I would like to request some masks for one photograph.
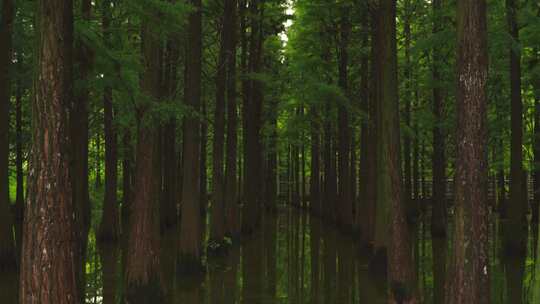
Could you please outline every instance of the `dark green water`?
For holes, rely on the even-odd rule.
[[[243,241],[241,247],[233,247],[226,257],[206,259],[207,272],[199,277],[182,278],[175,276],[176,235],[172,233],[162,236],[162,287],[165,294],[165,303],[216,304],[238,303],[247,304],[291,304],[312,303],[319,304],[386,303],[386,288],[383,277],[370,273],[368,266],[369,256],[358,246],[353,236],[345,236],[332,226],[295,209],[282,208],[277,216],[265,216],[261,229],[251,239]],[[535,293],[540,293],[540,285],[535,279],[535,273],[540,274],[540,265],[534,265],[532,236],[529,242],[528,256],[525,260],[507,259],[503,263],[501,257],[501,223],[493,221],[490,246],[491,256],[492,303],[540,303]],[[87,271],[87,303],[120,303],[122,295],[121,254],[119,249],[112,247],[96,249],[95,241],[91,238]],[[429,227],[420,223],[417,232],[414,253],[417,258],[418,279],[417,285],[423,303],[433,303],[434,288],[432,242],[429,238]],[[0,303],[13,303],[16,287],[16,278],[2,273],[0,277]]]

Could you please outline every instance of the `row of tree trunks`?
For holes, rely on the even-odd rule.
[[[12,229],[13,219],[10,208],[11,204],[9,194],[9,141],[8,137],[9,129],[9,110],[11,97],[10,86],[10,67],[12,59],[12,35],[15,11],[15,4],[13,0],[4,1],[1,8],[0,23],[0,269],[15,268],[16,255],[15,242]]]

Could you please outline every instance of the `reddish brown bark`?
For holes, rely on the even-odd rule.
[[[457,152],[455,182],[455,225],[453,255],[448,271],[448,286],[446,296],[446,303],[473,303],[477,304],[490,303],[489,273],[490,269],[488,247],[487,175],[488,177],[487,156],[487,98],[486,85],[488,73],[486,5],[485,0],[459,0],[457,12],[458,45],[457,56],[458,71],[457,110]]]
[[[379,103],[381,107],[380,116],[380,135],[381,167],[379,173],[387,176],[379,176],[378,190],[384,190],[378,193],[378,203],[384,203],[381,207],[388,208],[389,221],[388,254],[388,278],[390,290],[390,303],[417,303],[416,286],[416,277],[412,253],[411,241],[406,218],[406,206],[403,201],[400,154],[400,134],[397,65],[396,18],[396,0],[380,0],[379,30],[384,34],[380,36],[378,68],[380,72],[378,85],[380,98]],[[385,215],[377,214],[377,229],[379,229],[379,217]],[[376,212],[385,212],[379,205]]]
[[[68,110],[71,106],[73,95],[72,91],[73,25],[73,2],[68,0],[38,1],[38,27],[39,42],[37,50],[38,66],[33,103],[33,146],[29,174],[28,195],[24,223],[24,233],[20,296],[21,303],[50,303],[67,304],[80,303],[80,290],[77,285],[78,261],[78,245],[76,233],[75,215],[70,174],[70,152]]]
[[[157,125],[149,112],[151,106],[160,95],[160,42],[156,34],[151,28],[147,22],[142,22],[142,39],[143,71],[141,77],[141,88],[149,100],[144,101],[138,104],[138,136],[136,154],[135,184],[129,219],[129,237],[125,273],[126,295],[126,301],[130,303],[148,303],[159,302],[162,298],[162,292],[160,282],[159,214],[158,187],[160,183],[156,178],[156,169],[159,165],[159,159],[156,155]]]

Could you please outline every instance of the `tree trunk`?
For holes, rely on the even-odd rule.
[[[317,110],[317,106],[311,106],[311,120],[310,124],[311,128],[311,165],[310,188],[310,208],[313,214],[320,216],[322,211],[321,200],[320,177],[320,141],[321,141],[320,137],[321,129],[319,123],[320,116]]]
[[[200,213],[202,218],[206,219],[207,212],[208,206],[208,189],[207,166],[207,147],[208,141],[207,108],[207,104],[205,99],[201,97],[200,101],[201,103],[200,113],[203,118],[200,124],[200,141],[199,148],[200,146],[199,159],[200,168],[199,171],[199,181],[200,185],[199,187],[200,195],[199,193],[200,205]]]
[[[443,55],[440,46],[435,45],[433,49],[433,62],[432,71],[434,84],[433,93],[433,113],[435,120],[435,124],[433,130],[433,147],[432,170],[433,174],[432,199],[431,235],[434,240],[432,248],[434,263],[433,271],[434,277],[434,303],[444,303],[444,292],[446,259],[446,229],[447,225],[446,202],[446,170],[444,133],[442,126],[444,123],[444,94],[442,86],[441,68]],[[434,0],[432,4],[433,8],[433,33],[436,34],[443,30],[442,17],[442,0]]]
[[[226,149],[225,188],[226,224],[227,234],[234,239],[237,237],[240,231],[240,222],[237,194],[237,185],[238,181],[237,172],[237,128],[238,115],[237,111],[236,62],[237,30],[238,30],[237,11],[237,0],[233,0],[231,15],[231,32],[229,38],[231,40],[230,49],[227,71],[228,75],[227,80],[227,134]]]
[[[0,27],[0,270],[11,268],[15,268],[16,262],[15,241],[13,237],[13,220],[10,208],[11,204],[9,194],[9,141],[8,137],[9,129],[9,111],[11,95],[10,90],[10,65],[12,57],[12,37],[15,9],[15,4],[13,0],[4,0],[1,8]]]
[[[150,112],[152,105],[160,95],[160,42],[157,33],[152,31],[146,21],[141,24],[142,32],[141,36],[142,42],[143,65],[144,69],[141,76],[141,89],[151,100],[138,104],[138,136],[136,154],[135,185],[133,199],[130,203],[128,252],[125,271],[126,301],[130,303],[145,303],[160,302],[163,295],[160,284],[159,225],[159,214],[158,187],[161,182],[155,179],[159,159],[156,154],[158,137],[157,124]],[[151,12],[154,16],[156,12]]]
[[[409,129],[411,126],[411,114],[412,92],[412,85],[413,81],[412,76],[411,49],[411,35],[412,9],[411,0],[406,0],[404,6],[405,13],[404,24],[404,32],[405,40],[404,44],[405,54],[405,66],[404,70],[405,76],[405,97],[404,123]],[[415,223],[417,215],[413,213],[412,207],[412,190],[411,155],[411,138],[410,133],[406,132],[403,139],[404,171],[404,198],[407,205],[407,217]]]
[[[351,231],[353,222],[352,213],[351,181],[350,180],[350,152],[351,134],[349,120],[348,109],[344,102],[341,102],[338,110],[338,125],[339,159],[338,157],[339,173],[339,222],[342,228],[346,231]],[[338,63],[339,85],[345,96],[348,96],[348,73],[347,69],[348,61],[348,47],[351,28],[349,17],[349,12],[350,8],[344,6],[340,23],[340,33],[338,57]]]
[[[224,10],[221,27],[221,42],[216,79],[216,100],[214,118],[213,157],[212,158],[213,162],[212,185],[213,189],[212,194],[211,233],[210,238],[215,244],[210,244],[211,246],[218,245],[218,249],[224,244],[225,228],[225,191],[224,168],[225,115],[226,99],[228,61],[230,58],[231,41],[229,37],[234,29],[231,18],[231,15],[235,8],[234,4],[234,0],[226,0],[224,6]]]
[[[519,38],[519,30],[517,22],[518,8],[517,4],[515,0],[506,0],[506,13],[509,34],[512,38],[509,48],[510,72],[511,108],[511,153],[510,188],[510,204],[507,208],[509,219],[505,245],[505,252],[511,255],[515,254],[520,255],[526,254],[526,236],[527,225],[526,214],[528,209],[527,194],[522,191],[525,185],[523,166],[522,143],[523,145],[523,107],[521,95],[521,52],[518,48]]]
[[[28,183],[28,195],[24,221],[24,234],[21,272],[20,303],[47,303],[70,304],[82,302],[77,282],[79,245],[76,233],[77,227],[73,216],[75,212],[70,175],[69,109],[73,100],[73,2],[64,0],[38,1],[38,46],[37,50],[38,66],[35,84],[35,95],[33,101],[33,144]]]
[[[449,269],[446,303],[473,303],[477,304],[490,303],[490,292],[488,242],[487,178],[488,174],[487,159],[487,97],[486,86],[488,73],[486,5],[485,0],[459,0],[457,11],[458,54],[457,126],[457,152],[455,182],[455,225],[453,254]]]
[[[79,245],[78,248],[77,258],[79,295],[84,300],[86,283],[85,277],[86,273],[86,255],[91,211],[88,184],[88,140],[89,136],[88,123],[88,112],[90,91],[89,90],[89,80],[92,67],[93,54],[90,46],[86,45],[82,40],[76,40],[75,60],[77,64],[76,74],[78,79],[82,80],[83,85],[79,89],[75,91],[75,97],[74,104],[71,116],[71,130],[73,155],[72,170],[73,201],[75,208],[75,212]],[[86,22],[90,21],[91,15],[91,0],[83,0],[81,3],[81,13],[82,17]]]
[[[377,20],[380,13],[376,6],[370,13],[370,29],[371,35],[370,72],[370,76],[368,96],[368,116],[367,129],[366,162],[366,182],[365,199],[366,219],[364,237],[367,244],[371,246],[375,246],[375,227],[377,191],[377,166],[378,158],[377,149],[379,140],[378,135],[378,97],[377,80],[378,76],[377,61]]]
[[[201,202],[200,193],[200,161],[201,143],[200,136],[201,124],[198,117],[191,116],[184,119],[183,157],[183,182],[182,189],[179,254],[178,270],[182,273],[200,272],[202,268],[201,259],[201,225],[200,206]],[[185,97],[186,105],[191,107],[195,111],[199,111],[201,104],[201,68],[202,46],[202,7],[201,0],[192,0],[191,3],[195,9],[189,16],[188,27],[188,39],[190,45],[187,50]]]
[[[277,185],[278,163],[278,112],[278,104],[277,100],[272,100],[269,109],[268,117],[270,133],[268,138],[267,151],[266,168],[265,172],[266,174],[265,178],[266,192],[265,202],[266,208],[270,213],[277,213]]]
[[[131,138],[131,134],[129,130],[124,130],[122,137],[122,190],[123,194],[121,212],[121,249],[122,269],[121,273],[125,274],[126,263],[127,259],[129,240],[131,207],[133,198],[133,162],[134,164]]]
[[[360,231],[361,240],[367,245],[370,241],[369,232],[371,228],[369,223],[370,213],[370,203],[367,195],[369,191],[368,186],[369,181],[368,177],[370,164],[368,159],[369,153],[367,152],[371,149],[370,138],[370,130],[369,99],[370,95],[369,76],[369,54],[364,54],[361,59],[360,99],[360,110],[364,113],[365,117],[361,122],[360,141],[360,161],[358,177],[359,189],[359,202],[356,213]],[[369,48],[369,15],[365,11],[362,16],[362,28],[364,33],[362,37],[362,48]]]
[[[380,149],[380,173],[378,186],[377,229],[380,228],[381,220],[389,224],[389,234],[387,239],[388,253],[388,277],[391,303],[416,303],[416,278],[413,259],[411,253],[411,242],[406,219],[406,211],[402,196],[402,187],[400,153],[400,137],[397,65],[396,20],[396,0],[381,0],[380,4],[379,29],[381,34],[380,39],[379,62],[380,98]],[[379,233],[386,233],[380,229]],[[385,221],[384,217],[388,217]]]
[[[260,203],[259,190],[261,186],[261,161],[262,153],[260,137],[261,125],[262,101],[262,84],[260,80],[250,79],[248,82],[251,91],[247,100],[245,112],[246,130],[245,129],[246,140],[244,165],[246,174],[244,184],[244,188],[245,198],[242,213],[242,233],[248,235],[252,233],[260,221]],[[251,29],[249,59],[249,71],[252,73],[259,73],[261,68],[262,36],[261,21],[263,3],[258,0],[252,0],[249,7],[251,19]]]
[[[177,168],[178,167],[177,140],[177,124],[175,116],[172,116],[168,118],[163,127],[163,177],[162,200],[160,211],[161,215],[160,220],[162,232],[176,226],[177,222],[177,209],[176,207],[178,194],[177,187],[179,174]],[[174,32],[167,38],[164,60],[164,74],[163,85],[166,97],[174,106],[177,102],[177,94],[180,53],[181,33]]]
[[[105,192],[103,206],[103,211],[102,220],[100,225],[98,238],[102,241],[107,242],[116,242],[119,236],[119,216],[117,196],[117,140],[116,129],[114,125],[113,90],[111,86],[105,86],[103,94],[104,118],[105,148]],[[107,0],[102,3],[103,7],[103,15],[102,19],[103,35],[105,41],[110,47],[110,41],[111,1]]]

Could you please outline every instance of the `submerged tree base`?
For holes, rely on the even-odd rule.
[[[164,301],[164,297],[159,278],[152,278],[149,282],[145,283],[128,283],[126,290],[126,294],[125,298],[127,303],[134,304],[140,304],[161,303]]]

